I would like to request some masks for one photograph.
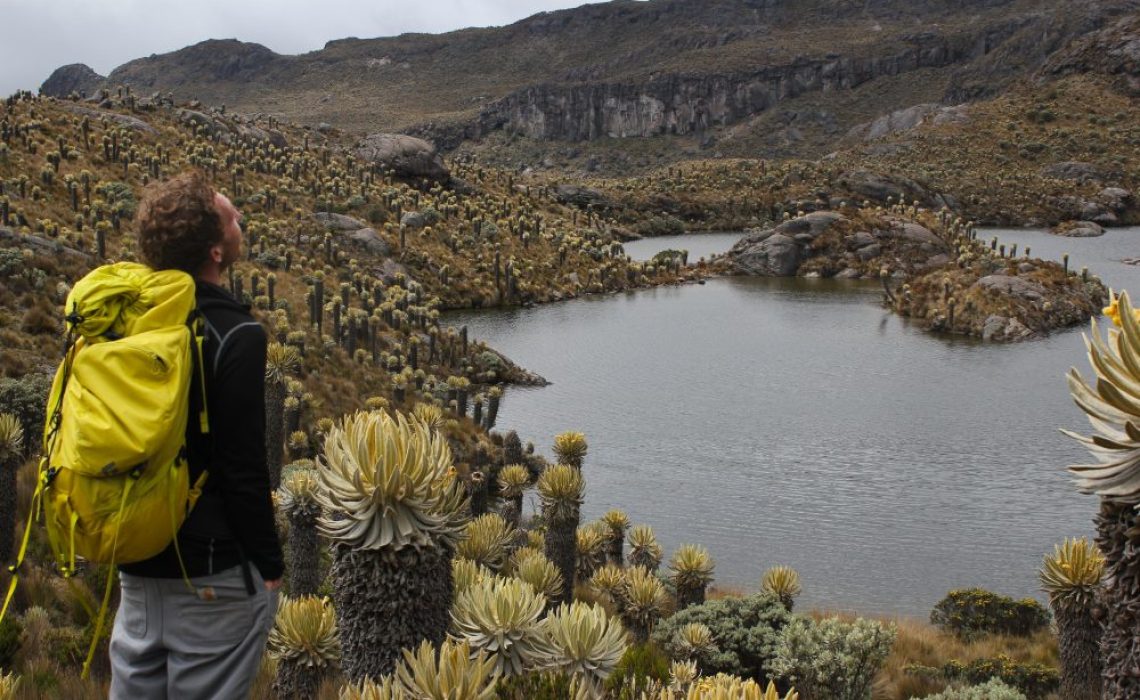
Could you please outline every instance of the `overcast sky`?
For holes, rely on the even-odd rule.
[[[320,49],[328,40],[353,36],[367,38],[396,35],[407,32],[439,33],[466,27],[505,25],[539,12],[588,4],[585,0],[205,0],[0,0],[1,32],[0,37],[0,97],[21,89],[36,90],[55,68],[72,63],[85,63],[102,75],[132,59],[171,51],[211,38],[233,38],[262,44],[279,53],[294,54]]]

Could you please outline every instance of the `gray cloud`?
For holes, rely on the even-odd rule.
[[[539,12],[584,5],[584,0],[361,0],[197,0],[0,0],[5,20],[4,40],[0,42],[0,97],[21,89],[36,90],[55,68],[70,63],[85,63],[104,75],[117,66],[135,58],[172,51],[211,38],[233,38],[262,44],[277,52],[291,55],[319,49],[329,40],[353,36],[361,38],[388,36],[409,32],[444,32],[471,26],[496,26],[510,23]]]

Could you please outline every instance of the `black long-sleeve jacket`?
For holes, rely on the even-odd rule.
[[[265,446],[265,371],[267,340],[263,327],[249,314],[249,307],[238,303],[224,288],[198,280],[197,285],[197,304],[206,321],[206,335],[203,346],[205,380],[210,432],[202,434],[198,419],[202,396],[197,383],[191,396],[187,438],[191,484],[205,469],[208,473],[202,496],[179,531],[178,542],[188,576],[208,575],[242,563],[243,558],[256,565],[264,580],[280,579],[284,568],[282,552],[275,525]],[[134,575],[173,579],[183,575],[173,544],[149,560],[121,566],[120,570]]]

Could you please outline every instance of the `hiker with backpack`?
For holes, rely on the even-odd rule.
[[[138,212],[138,245],[142,260],[157,274],[176,269],[192,276],[197,313],[204,322],[189,395],[184,450],[180,455],[188,466],[189,509],[174,541],[153,557],[120,566],[121,600],[110,642],[112,677],[110,696],[115,700],[248,698],[274,618],[283,569],[283,556],[275,525],[265,446],[264,384],[267,341],[265,332],[245,306],[220,286],[222,275],[240,256],[242,247],[241,215],[227,197],[215,192],[202,172],[190,172],[147,188]]]

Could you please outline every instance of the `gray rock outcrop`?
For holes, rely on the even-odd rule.
[[[356,244],[362,247],[371,253],[386,256],[391,254],[392,248],[390,244],[384,239],[379,234],[375,229],[369,227],[360,229],[350,234],[349,239]]]
[[[995,274],[982,277],[974,283],[973,287],[1034,302],[1043,300],[1046,296],[1045,291],[1042,287],[1024,278],[1016,276]]]
[[[130,129],[146,133],[157,133],[157,130],[144,120],[128,115],[104,110],[96,109],[77,104],[67,104],[63,107],[73,113],[81,116],[85,116],[92,120],[100,120],[105,118],[111,122]]]
[[[958,205],[953,199],[931,191],[915,181],[899,175],[889,175],[865,169],[857,169],[841,174],[836,181],[837,185],[847,190],[858,200],[869,200],[877,203],[898,202],[909,204],[916,201],[925,207],[937,209],[944,207],[955,209]]]
[[[84,96],[93,96],[106,79],[85,64],[77,63],[63,66],[55,70],[41,85],[39,90],[42,95],[60,98],[67,98],[73,93]]]
[[[356,218],[340,214],[328,212],[316,212],[313,217],[327,229],[337,231],[357,231],[368,227],[368,224]]]
[[[1098,237],[1104,234],[1104,228],[1095,222],[1087,221],[1075,221],[1056,228],[1052,231],[1057,235],[1065,237],[1078,238]]]
[[[1078,161],[1065,161],[1046,166],[1041,169],[1041,174],[1046,177],[1062,180],[1084,183],[1089,182],[1099,182],[1105,177],[1099,167],[1090,163]]]
[[[802,217],[784,222],[773,228],[751,233],[735,244],[727,254],[727,258],[737,272],[750,275],[779,277],[794,276],[801,263],[806,257],[805,248],[818,236],[837,222],[845,220],[839,213],[829,212],[813,212]]]
[[[423,139],[400,134],[375,133],[367,136],[355,145],[355,153],[358,158],[394,171],[398,177],[421,177],[440,182],[445,182],[451,177],[434,145]]]
[[[846,136],[847,141],[857,141],[868,142],[887,136],[912,130],[926,123],[937,125],[952,123],[963,123],[969,119],[966,105],[960,105],[947,107],[939,104],[925,103],[886,114],[872,121],[857,125],[849,130]]]

